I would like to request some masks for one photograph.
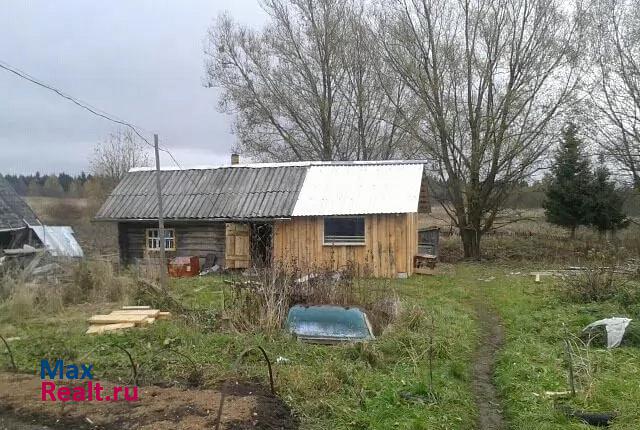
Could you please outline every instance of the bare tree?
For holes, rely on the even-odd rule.
[[[640,189],[640,0],[598,0],[594,11],[595,23],[592,42],[596,49],[595,56],[596,70],[594,90],[590,92],[596,114],[590,122],[592,133],[606,155],[614,159],[618,164],[631,178],[636,189]]]
[[[150,158],[145,146],[131,130],[127,129],[122,129],[110,134],[106,140],[96,145],[94,149],[94,153],[90,161],[91,172],[95,176],[102,177],[115,185],[131,168],[148,166],[150,163]]]
[[[396,148],[405,148],[406,133],[398,126],[398,110],[389,102],[387,91],[399,101],[404,97],[402,86],[391,82],[384,75],[385,64],[376,55],[371,33],[364,22],[367,12],[362,0],[266,0],[263,5],[271,20],[264,30],[259,32],[237,24],[227,15],[221,15],[209,31],[206,47],[206,83],[222,89],[221,110],[236,115],[234,129],[239,139],[240,151],[259,159],[282,160],[323,160],[389,158],[400,152]]]
[[[444,185],[443,206],[461,233],[465,257],[479,258],[481,236],[492,228],[510,192],[539,168],[541,159],[547,152],[559,128],[556,124],[564,112],[578,83],[575,63],[578,44],[577,20],[562,9],[561,2],[550,0],[479,0],[475,1],[423,0],[394,0],[384,5],[380,13],[381,43],[390,63],[399,77],[414,94],[417,102],[406,115],[419,113],[420,117],[411,134],[422,143],[426,157],[433,160],[433,168]]]

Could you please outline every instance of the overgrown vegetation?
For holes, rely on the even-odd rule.
[[[19,368],[24,371],[35,371],[41,358],[60,358],[93,363],[98,378],[129,381],[131,373],[126,356],[114,344],[129,350],[137,363],[144,363],[141,379],[144,384],[159,382],[189,385],[191,369],[187,356],[196,363],[204,386],[216,386],[227,380],[251,378],[266,382],[266,370],[262,362],[251,356],[236,370],[234,364],[240,352],[251,346],[262,345],[273,360],[281,355],[289,362],[274,365],[277,391],[301,418],[305,429],[339,429],[440,428],[473,429],[473,404],[469,387],[469,369],[475,334],[472,318],[464,302],[465,294],[458,290],[452,292],[452,279],[414,278],[389,282],[372,280],[361,286],[362,291],[390,288],[397,291],[403,310],[377,337],[377,341],[366,344],[325,346],[300,343],[280,330],[206,328],[185,318],[161,321],[147,328],[100,336],[84,336],[86,318],[98,308],[102,311],[112,309],[109,303],[94,305],[68,305],[59,313],[39,313],[27,319],[14,320],[5,316],[0,320],[0,334],[21,338],[11,344]],[[169,292],[190,309],[221,309],[220,291],[231,301],[231,286],[224,282],[225,275],[191,279],[173,279]],[[403,398],[401,392],[420,394],[428,382],[428,357],[431,336],[433,340],[433,384],[438,395],[438,403],[428,407]],[[168,348],[184,355],[158,352]],[[2,356],[0,366],[5,367],[7,363]]]
[[[136,292],[136,280],[128,274],[115,274],[112,263],[105,260],[87,260],[81,262],[67,261],[65,269],[67,273],[53,281],[46,279],[26,281],[23,277],[21,271],[16,268],[5,269],[0,275],[0,308],[4,311],[11,321],[25,320],[43,313],[48,315],[62,312],[67,305],[86,303],[98,304],[103,303],[122,303],[128,301]]]

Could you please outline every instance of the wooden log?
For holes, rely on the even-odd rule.
[[[86,334],[98,334],[110,331],[125,329],[135,327],[135,323],[114,323],[116,324],[92,325],[91,325],[86,332]]]
[[[135,314],[131,315],[123,314],[112,314],[110,315],[94,315],[88,320],[90,324],[104,324],[127,323],[142,324],[149,316],[142,314]]]

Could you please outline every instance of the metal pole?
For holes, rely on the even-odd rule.
[[[161,175],[159,154],[158,141],[158,135],[154,133],[154,146],[156,170],[156,182],[158,205],[158,232],[160,247],[160,285],[164,290],[166,287],[166,270],[167,272],[166,263],[167,265],[165,254],[165,235],[163,215],[162,195],[161,184]]]

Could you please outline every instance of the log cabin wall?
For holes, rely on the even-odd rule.
[[[167,258],[182,256],[198,256],[201,260],[201,268],[207,255],[212,254],[217,257],[216,263],[224,268],[225,250],[225,222],[193,223],[189,222],[179,223],[166,222],[165,228],[173,228],[175,232],[175,251],[166,251]],[[147,250],[146,241],[146,229],[151,228],[157,228],[157,223],[133,222],[122,223],[118,224],[118,237],[121,263],[126,264],[133,264],[148,258],[153,259],[159,257],[159,251],[153,251]]]
[[[303,270],[313,270],[320,267],[330,267],[335,270],[345,266],[350,262],[355,263],[363,273],[367,272],[376,277],[396,277],[398,273],[413,274],[413,258],[417,251],[417,213],[407,213],[405,214],[393,214],[365,215],[365,245],[323,245],[324,221],[323,217],[298,217],[287,220],[279,220],[274,223],[273,252],[274,261],[297,265]]]

